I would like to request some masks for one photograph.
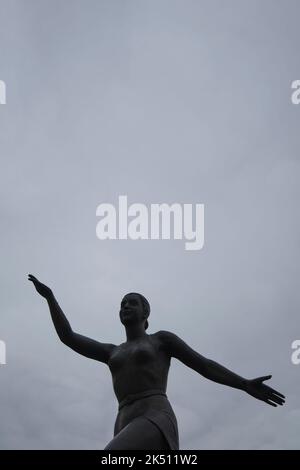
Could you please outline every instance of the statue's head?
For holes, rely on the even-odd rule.
[[[121,323],[125,326],[141,323],[144,324],[145,330],[149,327],[147,318],[148,319],[150,312],[150,305],[148,301],[142,294],[132,292],[125,295],[121,301],[120,316]]]

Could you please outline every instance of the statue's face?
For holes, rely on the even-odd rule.
[[[122,300],[121,304],[120,313],[120,317],[121,323],[125,326],[133,324],[141,323],[145,321],[145,315],[143,305],[141,300],[139,296],[135,294],[126,294]]]

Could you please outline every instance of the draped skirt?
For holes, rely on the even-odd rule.
[[[160,430],[169,446],[169,449],[175,450],[179,450],[179,444],[178,427],[176,417],[165,392],[158,390],[147,390],[133,395],[129,395],[119,403],[119,407],[114,429],[114,437],[126,426],[135,419],[139,417],[145,418],[155,425]]]

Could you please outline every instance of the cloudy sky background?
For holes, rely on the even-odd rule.
[[[124,341],[124,330],[118,319],[119,302],[126,291],[141,291],[151,302],[150,334],[162,328],[175,332],[198,351],[248,378],[273,373],[271,385],[287,395],[287,406],[275,409],[235,390],[210,382],[173,359],[169,377],[168,395],[178,419],[182,449],[295,449],[300,447],[300,367],[291,363],[291,342],[300,337],[299,234],[299,131],[300,107],[291,104],[291,81],[300,79],[299,48],[299,1],[211,0],[113,0],[0,0],[0,78],[7,84],[7,104],[0,107],[1,306],[0,337],[7,345],[7,365],[0,367],[0,448],[5,449],[102,449],[111,438],[117,408],[108,367],[76,354],[58,341],[45,302],[26,279],[29,271],[51,286],[74,330],[97,339],[118,344]],[[102,202],[117,203],[120,194],[127,194],[129,203],[205,203],[205,245],[202,251],[185,251],[183,241],[101,241],[96,238],[96,207]]]

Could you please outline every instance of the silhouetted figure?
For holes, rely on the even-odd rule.
[[[200,355],[173,333],[166,331],[160,331],[154,334],[146,334],[150,309],[148,301],[141,294],[129,293],[121,300],[120,319],[126,330],[126,342],[119,345],[98,342],[74,332],[54,296],[50,288],[40,282],[33,275],[29,275],[29,280],[33,282],[38,293],[47,300],[54,326],[61,341],[75,351],[85,356],[107,364],[112,374],[114,391],[119,403],[119,409],[114,428],[114,437],[105,449],[112,450],[158,450],[179,449],[177,422],[175,415],[166,395],[167,380],[171,357],[175,357],[189,367],[212,381],[245,391],[252,396],[275,407],[284,403],[284,395],[264,384],[263,381],[270,379],[271,375],[248,380],[234,373],[217,363]]]

